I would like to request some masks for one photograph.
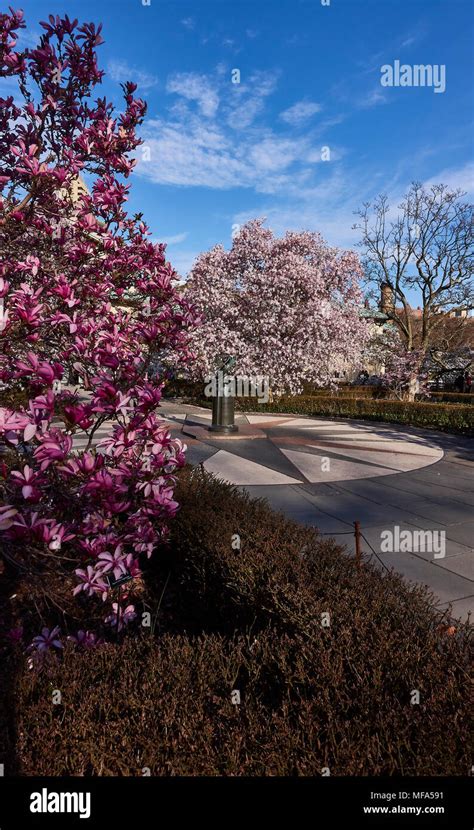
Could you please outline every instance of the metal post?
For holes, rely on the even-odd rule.
[[[356,565],[359,569],[361,565],[361,558],[360,535],[360,521],[355,521],[354,523],[355,531],[354,533],[355,539]]]
[[[117,638],[119,637],[120,625],[121,602],[121,585],[119,585],[118,590],[117,610],[117,614],[116,633]]]
[[[238,428],[234,422],[234,398],[217,395],[213,398],[212,415],[212,423],[208,430],[213,432],[224,433],[238,432]]]
[[[235,365],[235,360],[230,356],[226,355],[222,355],[218,363],[218,369],[216,373],[216,394],[213,398],[212,409],[212,423],[208,431],[224,434],[233,433],[238,431],[238,427],[234,424],[234,398],[229,387],[226,383],[226,376],[222,374],[226,369],[231,368]]]

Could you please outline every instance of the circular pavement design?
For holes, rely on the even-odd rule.
[[[198,439],[200,443],[200,460],[206,470],[235,485],[259,485],[322,483],[372,478],[416,470],[431,465],[443,458],[443,449],[429,438],[392,428],[386,425],[349,424],[316,419],[261,415],[240,416],[236,421],[241,431],[230,438],[212,435],[206,429],[211,417],[209,412],[203,410],[186,415],[185,441]],[[192,442],[189,448],[192,464],[193,448]]]
[[[437,443],[429,438],[384,425],[376,425],[268,415],[239,415],[236,419],[240,431],[230,436],[212,434],[206,431],[212,416],[208,410],[193,408],[192,412],[174,414],[163,411],[162,416],[173,433],[178,434],[188,445],[188,460],[192,463],[202,463],[206,470],[234,485],[264,485],[320,483],[366,479],[412,471],[428,466],[443,458],[443,450]],[[73,438],[74,450],[85,450],[88,440],[81,430]],[[94,437],[93,446],[111,432],[111,424],[103,424]]]

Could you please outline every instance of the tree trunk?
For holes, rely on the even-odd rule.
[[[408,394],[407,399],[412,402],[415,400],[415,396],[419,390],[419,381],[417,375],[412,375],[410,378],[408,388]]]

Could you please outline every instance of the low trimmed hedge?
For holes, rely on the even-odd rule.
[[[291,521],[200,470],[183,470],[176,493],[182,507],[172,526],[170,547],[151,559],[147,581],[158,609],[158,629],[81,653],[68,646],[60,659],[51,659],[40,673],[26,669],[24,657],[16,656],[16,721],[9,732],[16,737],[17,771],[24,775],[142,775],[147,767],[153,775],[320,775],[326,766],[332,775],[465,775],[470,770],[468,668],[468,625],[454,624],[431,606],[432,597],[423,586],[408,586],[397,574],[383,574],[366,564],[361,568],[333,541]],[[52,691],[62,691],[62,704],[53,705]],[[413,690],[420,691],[420,704],[411,704]],[[322,624],[324,614],[329,614],[329,627]]]
[[[466,405],[470,405],[474,404],[474,393],[448,392],[436,392],[432,391],[428,396],[418,395],[416,400],[426,400],[434,402],[459,403]]]
[[[205,385],[203,381],[195,381],[184,378],[175,378],[164,381],[163,396],[166,398],[182,397],[201,398],[204,396],[204,387]]]
[[[367,398],[383,398],[388,394],[388,390],[383,387],[373,385],[352,386],[348,384],[341,384],[338,388],[331,390],[327,387],[318,387],[313,384],[304,384],[302,396],[332,397]],[[188,397],[201,399],[204,395],[204,382],[200,381],[194,381],[183,378],[178,378],[165,381],[164,392],[164,397]]]
[[[389,390],[383,386],[371,385],[361,385],[359,386],[347,384],[342,384],[337,388],[332,391],[327,387],[317,387],[311,384],[303,386],[303,396],[330,397],[377,399],[384,398],[389,394]]]
[[[474,407],[469,405],[420,402],[408,402],[388,399],[383,401],[334,397],[323,397],[301,396],[292,398],[283,397],[271,403],[260,404],[253,398],[236,398],[236,410],[266,412],[275,412],[313,416],[330,416],[363,419],[409,425],[468,435],[474,434]]]
[[[261,404],[253,397],[235,398],[235,411],[267,412],[364,419],[392,423],[396,423],[466,435],[474,435],[474,395],[458,393],[436,393],[440,398],[426,400],[406,401],[384,397],[385,391],[377,387],[353,387],[345,386],[336,392],[329,394],[327,389],[313,389],[311,393],[297,396],[283,396],[265,404]],[[210,399],[203,396],[203,383],[179,380],[168,383],[165,389],[165,397],[179,396],[184,398],[185,402],[210,408],[212,404]]]
[[[282,397],[270,403],[261,404],[253,397],[235,398],[235,410],[243,412],[262,412],[303,415],[317,417],[321,416],[368,420],[391,423],[397,423],[469,436],[474,434],[474,408],[470,405],[433,403],[416,401],[412,402],[388,399],[382,400],[373,400],[336,397],[310,396],[296,396],[294,397]],[[209,399],[193,399],[186,401],[208,408],[212,405]]]

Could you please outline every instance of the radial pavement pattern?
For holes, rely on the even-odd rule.
[[[204,469],[235,485],[324,483],[372,478],[416,470],[433,464],[443,458],[443,450],[430,439],[384,427],[361,424],[354,425],[301,418],[281,418],[269,420],[268,416],[248,415],[246,420],[261,432],[261,440],[251,434],[225,441],[225,449],[212,450],[223,445],[222,439],[213,439],[210,435],[205,440],[211,454],[203,463]]]

